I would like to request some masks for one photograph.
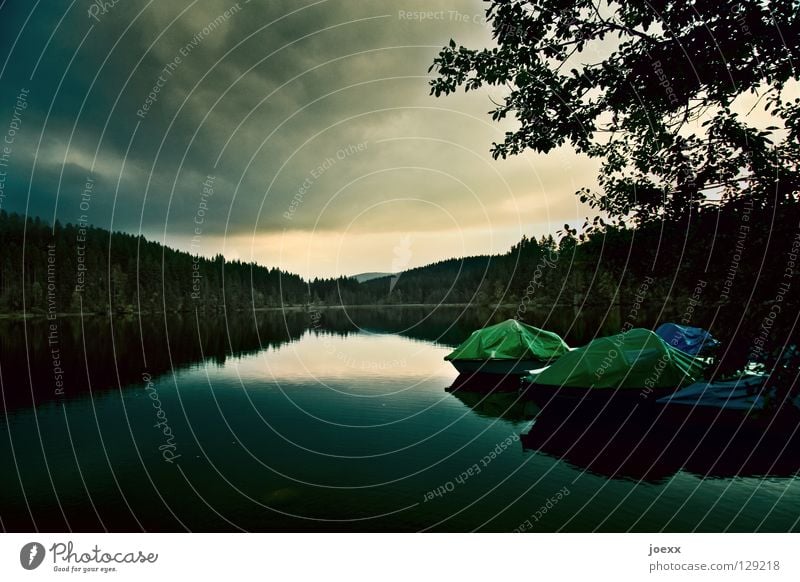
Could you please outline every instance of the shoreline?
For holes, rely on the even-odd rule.
[[[460,308],[509,309],[516,309],[518,304],[496,304],[486,305],[466,303],[410,303],[406,304],[368,304],[334,305],[315,304],[261,307],[253,309],[238,309],[232,312],[238,314],[268,312],[278,311],[289,312],[309,311],[318,310],[323,311],[328,310],[402,308]],[[172,310],[168,311],[135,311],[117,312],[113,314],[96,312],[57,312],[55,317],[108,317],[112,315],[119,317],[142,315],[150,316],[157,315],[178,315],[194,313],[194,310]],[[20,312],[0,313],[0,320],[45,319],[50,315],[45,312],[40,313]],[[200,311],[206,314],[224,314],[225,310],[208,311]],[[558,304],[550,307],[575,307],[570,304]]]
[[[503,310],[515,310],[519,308],[518,303],[488,304],[464,303],[406,303],[404,304],[370,304],[332,305],[318,304],[292,305],[261,307],[253,309],[239,309],[226,312],[238,314],[272,312],[278,311],[285,312],[319,311],[357,309],[392,309],[411,308],[446,309],[457,308]],[[108,317],[112,315],[117,317],[138,316],[175,315],[193,314],[195,310],[172,310],[168,311],[134,311],[116,312],[112,314],[105,312],[59,312],[55,314],[57,318],[98,317]],[[526,310],[555,309],[578,309],[596,307],[621,307],[627,305],[622,303],[606,304],[588,304],[558,303],[556,304],[528,305]],[[37,313],[21,312],[0,313],[0,320],[32,320],[45,319],[52,315],[45,312]],[[201,311],[205,315],[224,315],[227,310]],[[717,303],[707,307],[711,307],[722,304]]]

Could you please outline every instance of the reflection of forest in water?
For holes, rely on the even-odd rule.
[[[515,310],[448,306],[443,307],[399,307],[323,309],[316,314],[304,310],[264,311],[253,313],[236,313],[230,316],[192,314],[138,317],[62,317],[56,320],[55,342],[49,344],[51,321],[43,318],[0,320],[0,371],[2,375],[5,406],[9,409],[32,404],[31,395],[39,403],[61,398],[56,391],[56,375],[60,374],[65,398],[97,390],[111,389],[141,382],[145,371],[154,377],[169,371],[204,361],[222,364],[228,358],[277,347],[300,338],[305,333],[330,333],[346,336],[353,333],[388,333],[454,347],[476,329],[499,322],[516,314]],[[618,333],[625,317],[625,309],[616,307],[611,311],[576,311],[570,308],[524,314],[526,322],[560,333],[572,345],[581,345],[595,336]],[[639,314],[641,320],[652,326],[658,323]]]
[[[143,385],[144,372],[154,377],[204,362],[220,366],[228,359],[280,347],[309,334],[335,334],[343,337],[359,333],[386,333],[451,347],[464,340],[472,331],[513,316],[514,311],[456,307],[396,307],[382,308],[323,309],[316,313],[302,310],[268,311],[224,317],[199,317],[175,315],[143,318],[67,317],[58,319],[58,357],[63,370],[64,396],[56,395],[51,347],[48,343],[49,320],[0,320],[0,370],[2,374],[4,406],[6,412],[106,391]],[[522,447],[532,455],[542,455],[607,478],[660,483],[682,471],[704,477],[757,476],[794,476],[800,469],[800,434],[796,424],[774,423],[769,426],[727,424],[705,418],[670,418],[650,409],[627,418],[628,410],[590,414],[552,409],[512,392],[480,393],[456,390],[447,397],[461,402],[471,415],[513,424],[515,432],[522,435]],[[527,321],[563,334],[571,345],[580,345],[595,336],[618,332],[629,310],[620,310],[576,313],[571,309],[529,314]],[[659,315],[638,314],[649,327],[658,323]]]
[[[571,414],[543,409],[537,415],[530,429],[521,437],[523,449],[563,461],[584,471],[610,478],[657,483],[666,481],[681,470],[703,478],[726,478],[735,476],[792,477],[800,473],[800,434],[796,429],[796,422],[751,423],[740,419],[736,421],[686,409],[674,410],[650,406],[632,413],[620,414],[616,412],[586,414]]]
[[[797,429],[796,417],[778,418],[768,422],[756,422],[717,416],[715,411],[645,406],[634,408],[584,406],[578,405],[569,410],[539,404],[516,392],[479,392],[456,390],[450,394],[479,416],[512,422],[520,432],[522,449],[533,455],[541,455],[567,463],[581,471],[611,479],[651,483],[664,483],[681,471],[706,479],[738,477],[794,477],[800,472],[800,433]]]

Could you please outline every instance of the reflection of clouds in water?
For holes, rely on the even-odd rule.
[[[391,278],[389,293],[393,291],[401,275],[403,270],[409,266],[412,255],[411,248],[412,240],[411,235],[407,234],[400,239],[397,245],[393,248],[394,256],[391,264],[391,268],[390,272],[394,274]]]
[[[239,366],[241,373],[248,376],[264,375],[264,366],[278,382],[293,382],[317,379],[322,382],[347,377],[371,377],[378,378],[390,376],[394,379],[403,377],[407,378],[452,375],[448,364],[442,360],[448,349],[423,344],[419,342],[393,335],[351,334],[343,336],[323,332],[319,333],[308,332],[299,341],[267,353],[263,357]]]

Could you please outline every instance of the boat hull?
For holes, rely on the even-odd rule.
[[[522,376],[535,369],[541,368],[547,364],[541,360],[523,359],[519,360],[513,359],[504,360],[498,359],[492,360],[450,360],[450,362],[460,374],[473,373],[504,375],[515,375]]]
[[[541,407],[559,408],[564,407],[570,409],[577,407],[594,407],[599,406],[604,408],[610,406],[626,408],[635,407],[647,407],[656,406],[656,400],[673,393],[679,388],[616,388],[564,387],[531,383],[523,386],[525,396],[533,400]]]
[[[706,478],[763,475],[792,476],[800,472],[800,431],[796,430],[797,420],[790,417],[772,419],[768,422],[742,418],[736,423],[702,417],[694,418],[690,407],[655,405],[629,408],[610,406],[603,410],[596,409],[589,415],[589,409],[582,406],[568,413],[548,407],[541,409],[529,431],[520,437],[522,449],[540,452],[563,461],[579,469],[610,478],[661,483],[682,471]],[[680,412],[688,418],[673,416]],[[680,411],[668,408],[687,408]]]
[[[486,393],[495,392],[510,392],[519,393],[521,385],[520,375],[510,374],[503,375],[499,374],[486,374],[478,372],[466,372],[458,375],[450,387],[445,389],[449,392],[461,391]]]

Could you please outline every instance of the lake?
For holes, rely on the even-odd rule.
[[[0,522],[5,531],[583,531],[797,531],[800,514],[800,462],[794,427],[775,427],[768,436],[738,430],[735,438],[721,438],[702,427],[677,439],[675,430],[635,418],[599,423],[545,410],[513,393],[446,392],[457,375],[443,357],[473,330],[511,315],[480,308],[388,308],[266,311],[225,318],[219,315],[75,318],[0,321],[0,373],[4,408],[0,421]],[[528,322],[563,334],[572,346],[619,330],[619,314],[567,310],[525,316]]]

